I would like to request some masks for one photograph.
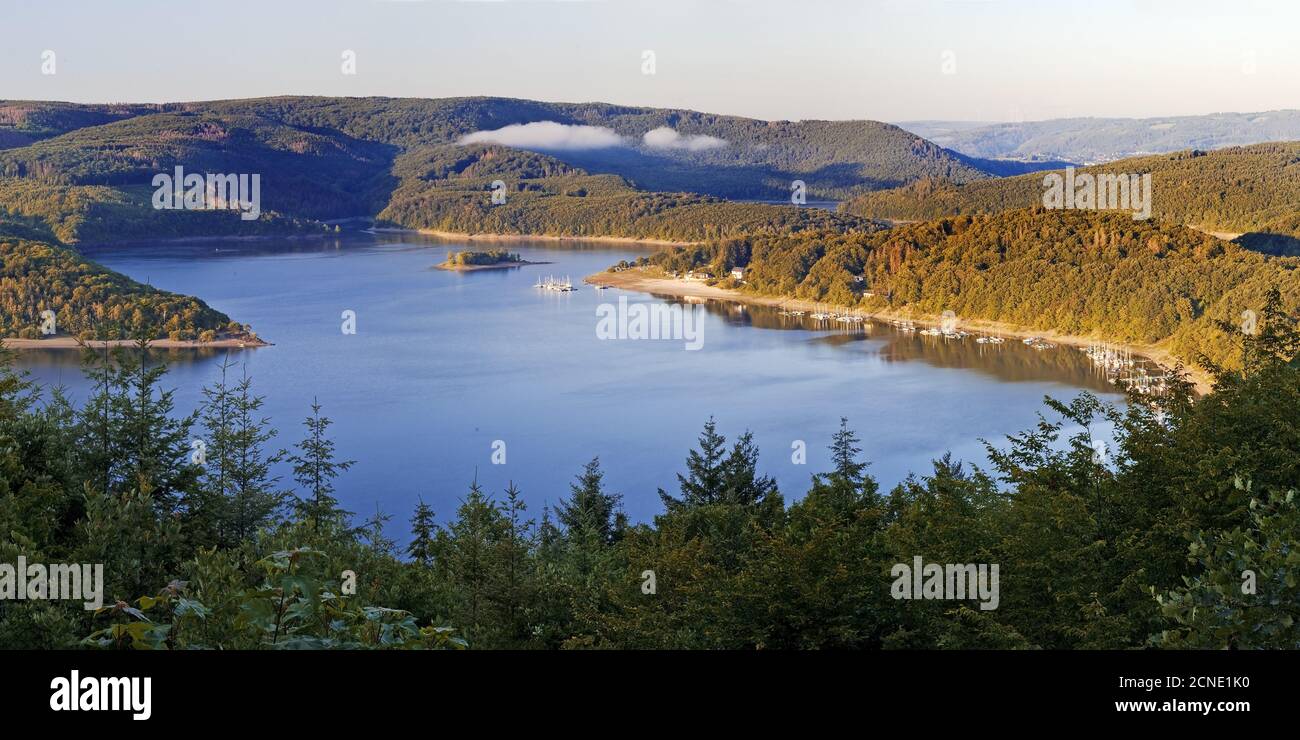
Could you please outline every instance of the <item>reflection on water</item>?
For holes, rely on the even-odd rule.
[[[157,243],[86,250],[92,259],[157,287],[198,296],[275,344],[228,352],[240,370],[246,368],[285,447],[301,438],[301,422],[314,399],[336,423],[331,427],[340,455],[360,461],[339,483],[339,497],[353,511],[372,512],[376,504],[397,515],[391,536],[402,538],[401,522],[421,495],[441,515],[450,515],[475,476],[490,492],[518,482],[534,516],[560,498],[584,463],[599,454],[612,490],[622,494],[630,518],[642,521],[660,512],[658,487],[671,488],[688,449],[710,415],[729,438],[749,428],[762,451],[762,467],[791,499],[806,491],[810,474],[830,465],[825,447],[841,416],[848,416],[882,486],[889,487],[949,451],[970,462],[985,459],[979,438],[994,439],[1032,427],[1046,395],[1068,398],[1081,389],[1100,391],[1117,401],[1116,389],[1092,374],[1084,354],[1067,346],[1037,352],[1013,340],[997,346],[902,334],[881,323],[822,328],[781,315],[778,309],[715,301],[704,304],[702,349],[684,352],[682,341],[601,340],[596,331],[601,304],[663,300],[644,294],[579,285],[580,278],[646,252],[620,244],[525,242],[508,244],[526,260],[551,264],[461,273],[431,269],[453,250],[493,248],[493,244],[389,233],[322,239]],[[202,402],[202,388],[214,382],[224,350],[173,350],[154,353],[168,363],[177,412],[188,412]],[[73,401],[84,401],[93,388],[79,373],[80,352],[40,350],[20,353],[20,361],[40,383],[65,386]],[[548,274],[572,276],[578,291],[556,294],[533,286]],[[342,311],[357,313],[356,335],[340,333]],[[498,439],[506,444],[508,464],[494,466],[491,454]],[[790,457],[796,440],[807,443],[807,465]]]
[[[1014,338],[999,344],[980,344],[973,335],[960,339],[921,335],[916,332],[906,332],[889,323],[868,320],[861,323],[838,324],[832,321],[816,321],[806,316],[791,316],[772,306],[742,304],[728,301],[682,299],[659,295],[662,300],[700,305],[732,326],[820,332],[820,342],[848,349],[860,342],[864,343],[863,351],[877,353],[888,362],[922,362],[935,367],[976,371],[1005,382],[1044,381],[1062,382],[1100,392],[1113,393],[1115,388],[1081,350],[1075,347],[1063,344],[1045,350],[1035,349]]]

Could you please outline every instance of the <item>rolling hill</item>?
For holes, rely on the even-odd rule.
[[[1082,173],[1150,173],[1152,177],[1152,213],[1157,219],[1236,236],[1243,245],[1275,254],[1300,254],[1300,175],[1300,142],[1281,142],[1229,148],[1207,152],[1196,150],[1124,160],[1077,170]],[[1041,205],[1045,172],[1022,176],[962,184],[928,180],[891,190],[862,194],[841,206],[846,212],[865,217],[916,220],[963,214],[989,214]]]
[[[1243,310],[1261,311],[1269,289],[1279,288],[1285,309],[1295,315],[1300,304],[1300,258],[1269,257],[1176,224],[1134,220],[1121,214],[1031,208],[986,215],[964,215],[898,226],[884,231],[861,234],[816,233],[760,235],[659,252],[646,261],[673,272],[705,267],[715,274],[726,274],[734,267],[745,267],[745,291],[932,319],[950,310],[962,321],[980,321],[1108,341],[1120,341],[1160,348],[1191,365],[1203,356],[1228,367],[1238,364],[1221,324],[1238,325]]]
[[[963,182],[991,177],[975,160],[948,151],[892,125],[871,121],[766,121],[685,110],[619,106],[599,103],[569,104],[497,98],[414,99],[285,97],[143,106],[90,106],[22,101],[0,102],[0,136],[10,143],[0,162],[0,174],[54,178],[67,183],[114,185],[137,181],[142,172],[181,159],[205,166],[270,168],[287,162],[279,155],[298,147],[312,154],[321,179],[335,182],[343,174],[360,187],[347,188],[357,196],[345,205],[358,208],[367,196],[383,194],[382,182],[373,181],[402,150],[457,143],[465,136],[542,123],[603,137],[597,146],[573,146],[573,141],[509,138],[511,132],[499,133],[497,143],[548,153],[592,173],[619,175],[639,189],[696,193],[735,198],[788,198],[793,180],[804,180],[809,198],[838,198],[866,190],[894,187],[928,176]],[[326,206],[327,199],[318,192],[303,197]],[[337,204],[331,215],[360,215]],[[348,173],[331,170],[338,167],[360,170]]]

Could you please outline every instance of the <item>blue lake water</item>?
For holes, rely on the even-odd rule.
[[[322,404],[341,455],[359,462],[339,480],[338,494],[347,507],[365,517],[379,507],[395,516],[388,535],[405,541],[407,517],[420,496],[446,519],[475,477],[494,494],[514,480],[534,514],[568,494],[568,485],[585,462],[598,454],[631,519],[646,521],[661,510],[656,488],[675,490],[676,475],[706,420],[712,415],[729,439],[749,428],[762,451],[762,471],[775,476],[787,498],[802,496],[811,474],[827,467],[826,445],[841,416],[848,417],[882,487],[893,486],[910,472],[927,473],[932,459],[948,451],[965,461],[984,461],[981,437],[994,441],[1034,425],[1045,395],[1067,398],[1085,388],[1118,402],[1114,388],[1093,373],[1082,352],[1066,347],[1037,352],[1013,340],[995,346],[902,334],[887,325],[819,330],[796,323],[773,309],[712,302],[706,306],[702,349],[687,352],[682,341],[607,341],[596,337],[598,304],[667,301],[647,295],[580,285],[582,277],[644,253],[625,247],[559,247],[546,241],[508,246],[528,260],[552,264],[463,273],[433,270],[457,244],[416,235],[353,235],[340,239],[135,245],[86,250],[99,263],[164,289],[200,296],[210,305],[251,326],[275,346],[229,352],[252,377],[285,447],[298,440],[313,398]],[[202,386],[214,380],[223,352],[186,350],[161,353],[171,366],[168,382],[182,411],[196,407]],[[19,362],[43,383],[64,385],[76,400],[85,400],[90,386],[79,376],[77,351],[40,350],[23,353]],[[569,294],[537,290],[534,282],[550,274],[570,277],[580,289]],[[356,334],[341,332],[343,311],[356,312]],[[807,446],[807,464],[792,463],[792,444]],[[493,464],[494,442],[504,442],[505,464]]]

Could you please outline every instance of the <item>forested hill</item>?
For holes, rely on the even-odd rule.
[[[1077,169],[1078,173],[1152,174],[1152,211],[1153,217],[1210,231],[1242,233],[1241,244],[1271,253],[1300,254],[1295,237],[1300,236],[1300,142],[1277,142],[1205,152],[1196,150],[1116,161],[1109,164]],[[843,206],[845,212],[872,217],[917,220],[961,214],[983,214],[1030,207],[1042,203],[1044,172],[1015,177],[962,184],[932,180],[920,181],[902,188],[860,195]]]
[[[806,181],[810,197],[836,198],[864,190],[897,186],[925,176],[964,182],[990,176],[978,164],[890,124],[873,121],[769,121],[686,110],[611,105],[603,103],[553,103],[503,98],[401,99],[379,98],[348,99],[291,97],[205,103],[201,108],[220,113],[246,111],[293,125],[334,129],[352,136],[407,147],[453,142],[470,133],[498,130],[506,126],[544,122],[608,128],[623,139],[624,144],[597,148],[570,148],[547,151],[592,172],[625,176],[642,189],[701,193],[734,198],[787,198],[792,180]],[[678,136],[651,146],[643,139],[647,133],[667,127]]]
[[[867,220],[810,209],[730,202],[695,193],[647,191],[631,178],[572,165],[570,152],[544,154],[491,143],[459,143],[463,135],[542,117],[581,127],[588,121],[616,124],[629,133],[618,148],[636,160],[633,132],[667,120],[651,109],[625,109],[602,105],[566,106],[494,99],[426,100],[281,98],[83,111],[60,104],[45,112],[36,104],[8,104],[7,110],[34,108],[10,126],[15,135],[67,128],[65,132],[0,152],[0,207],[12,216],[39,222],[66,243],[180,236],[320,232],[321,226],[309,221],[375,215],[388,225],[467,232],[532,233],[695,240],[753,231],[798,230],[808,226],[857,230],[877,228]],[[155,210],[150,203],[153,177],[179,166],[192,173],[258,173],[261,177],[261,218],[244,222],[231,212]],[[674,149],[675,164],[661,169],[653,158],[641,161],[651,172],[684,177],[682,184],[788,196],[789,180],[763,191],[763,175],[749,166],[718,165]],[[795,167],[800,145],[818,166],[842,150],[871,158],[870,135],[811,143],[786,130],[784,147],[763,145],[768,156]],[[948,162],[940,149],[907,136],[917,170],[961,178],[972,173]],[[882,154],[881,165],[881,183],[906,180],[908,170]],[[711,117],[728,124],[707,129],[735,137],[755,122]],[[823,180],[858,181],[857,169],[831,169]],[[499,179],[507,189],[505,203],[493,203],[490,188]],[[808,198],[817,198],[817,176],[810,175]],[[885,138],[896,143],[901,131],[891,130]]]
[[[390,154],[415,147],[454,143],[467,135],[522,124],[552,123],[570,127],[602,127],[611,133],[602,146],[577,148],[562,141],[549,152],[594,173],[625,176],[642,189],[701,193],[727,197],[788,198],[792,181],[804,180],[810,198],[837,198],[869,189],[895,187],[925,176],[964,182],[990,176],[975,161],[946,150],[890,124],[871,121],[766,121],[685,110],[619,106],[600,103],[569,104],[498,98],[417,99],[282,97],[163,105],[79,106],[73,104],[14,101],[0,102],[0,147],[14,147],[41,138],[55,147],[32,152],[47,161],[57,149],[82,147],[105,135],[102,147],[114,148],[115,134],[147,137],[179,126],[183,135],[203,134],[211,145],[223,143],[219,132],[204,135],[198,124],[230,129],[253,123],[285,132],[279,138],[307,138],[309,146],[321,146],[318,136],[341,148],[361,149],[361,142],[389,147]],[[99,173],[93,166],[80,169],[82,176],[123,174],[119,165]],[[547,141],[520,141],[520,148],[543,150]],[[82,163],[50,161],[50,173]],[[101,132],[94,129],[133,120],[131,127]],[[274,149],[275,134],[253,136]],[[647,142],[646,133],[666,128],[669,132]],[[78,130],[91,138],[66,138]]]
[[[1278,287],[1286,313],[1300,315],[1300,259],[1269,257],[1184,227],[1156,221],[1134,221],[1127,215],[1036,208],[981,216],[961,216],[901,226],[872,234],[832,234],[764,235],[666,251],[650,257],[650,262],[675,272],[707,265],[714,274],[726,274],[735,266],[746,267],[744,290],[932,318],[951,310],[961,319],[998,322],[1036,330],[1162,347],[1191,365],[1203,356],[1230,367],[1241,361],[1229,351],[1234,339],[1225,335],[1221,324],[1238,327],[1244,310],[1262,311],[1268,291]]]
[[[230,318],[196,298],[155,289],[89,261],[76,252],[56,244],[38,230],[0,218],[0,338],[42,339],[45,311],[54,313],[53,335],[83,339],[126,339],[137,338],[209,341],[227,333],[243,334],[247,328],[231,322]]]
[[[401,180],[387,207],[379,214],[380,221],[408,227],[441,231],[504,234],[533,234],[595,237],[612,236],[682,241],[693,241],[755,233],[796,233],[811,229],[845,232],[869,232],[884,228],[879,222],[817,208],[737,202],[697,194],[647,192],[634,189],[625,179],[612,175],[594,175],[549,156],[500,146],[476,144],[465,146],[451,144],[416,148],[398,158],[392,170]],[[495,180],[504,184],[504,202],[495,205],[488,195]]]

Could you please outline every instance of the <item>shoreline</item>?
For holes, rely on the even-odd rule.
[[[710,286],[702,282],[689,282],[673,278],[653,276],[632,269],[613,273],[607,272],[596,273],[583,279],[585,283],[634,291],[685,298],[705,298],[752,305],[793,308],[813,312],[827,306],[859,311],[864,317],[881,321],[906,320],[924,326],[940,326],[939,317],[919,318],[896,312],[875,312],[819,302],[752,294],[732,289]],[[1058,333],[1050,330],[1030,330],[1014,325],[991,321],[963,320],[960,328],[1016,339],[1036,337],[1061,345],[1084,347],[1107,340]],[[1154,362],[1165,370],[1171,370],[1179,361],[1166,350],[1156,346],[1117,342],[1107,342]],[[1212,388],[1210,376],[1201,369],[1184,364],[1184,369],[1199,395],[1207,393]]]
[[[444,261],[434,266],[435,269],[456,272],[469,272],[485,270],[504,269],[517,268],[530,265],[537,265],[552,264],[551,262],[541,261],[536,262],[524,260],[522,261],[514,261],[502,262],[484,265],[454,265]]]
[[[137,344],[135,339],[101,340],[82,340],[69,336],[57,336],[50,338],[40,339],[0,338],[0,346],[6,349],[20,350],[39,349],[54,349],[59,350],[80,349],[84,347],[98,349],[124,347],[133,347]],[[250,349],[275,345],[262,339],[226,337],[211,341],[158,339],[149,341],[149,349]]]
[[[98,249],[112,247],[146,246],[156,244],[174,244],[201,243],[217,241],[251,242],[275,239],[314,239],[341,236],[333,232],[296,232],[284,234],[231,235],[200,235],[177,237],[153,238],[145,238],[104,241],[80,241],[71,243],[66,246],[74,249],[87,248]]]
[[[410,232],[447,239],[512,243],[522,243],[542,241],[555,242],[600,243],[654,247],[689,246],[701,244],[702,242],[679,240],[668,240],[634,237],[600,236],[571,236],[457,232],[425,229],[386,229],[374,229],[378,232]]]

